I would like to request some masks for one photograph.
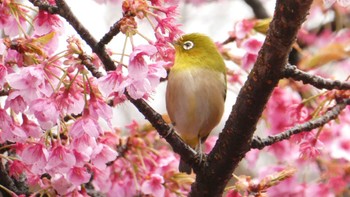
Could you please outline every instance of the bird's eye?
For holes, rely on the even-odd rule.
[[[193,48],[194,47],[194,43],[191,41],[185,41],[183,45],[183,47],[185,50],[189,50]]]

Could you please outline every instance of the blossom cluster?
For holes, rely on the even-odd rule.
[[[154,28],[156,41],[147,40],[150,44],[133,46],[130,54],[122,53],[122,57],[127,56],[129,61],[125,64],[121,59],[115,71],[110,71],[104,76],[98,79],[84,65],[87,59],[95,65],[97,69],[103,70],[99,58],[94,54],[88,55],[82,41],[73,36],[68,37],[66,51],[58,52],[58,40],[64,32],[64,24],[61,17],[42,10],[36,10],[14,0],[0,1],[0,24],[3,30],[3,37],[0,44],[0,90],[5,99],[0,105],[0,158],[10,177],[19,181],[26,177],[25,186],[29,187],[33,195],[87,196],[91,190],[112,196],[132,196],[136,195],[173,196],[186,193],[193,180],[190,176],[179,173],[177,169],[178,158],[155,133],[154,129],[142,130],[137,128],[137,124],[123,132],[115,127],[112,122],[113,110],[111,102],[116,104],[125,100],[125,90],[132,98],[147,98],[159,83],[161,78],[166,78],[166,66],[172,63],[174,51],[169,44],[181,33],[174,18],[176,6],[163,4],[163,2],[157,1],[127,0],[123,1],[124,16],[121,22],[121,30],[130,40],[136,31],[141,34],[137,28],[135,17],[139,20],[153,17],[157,25]],[[49,4],[54,6],[56,1],[50,0]],[[13,192],[7,191],[14,196]]]
[[[171,66],[174,59],[174,49],[170,45],[173,41],[181,35],[181,31],[175,19],[177,5],[166,5],[159,1],[133,0],[126,0],[122,2],[123,17],[120,21],[120,29],[131,42],[133,50],[129,56],[129,61],[127,65],[127,72],[122,68],[126,65],[123,62],[124,53],[122,55],[121,60],[117,66],[117,70],[108,72],[107,75],[99,79],[99,86],[105,97],[109,97],[114,99],[115,103],[119,103],[125,99],[123,93],[126,89],[129,95],[134,99],[147,98],[152,91],[157,87],[161,78],[166,78],[166,72],[165,68]],[[138,30],[137,21],[147,19],[154,31],[154,35],[156,41],[147,38]],[[147,40],[148,44],[144,45],[134,46],[133,39],[134,35],[139,35]],[[148,63],[150,59],[153,63]]]

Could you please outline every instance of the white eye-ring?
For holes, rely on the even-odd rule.
[[[185,50],[189,50],[193,48],[194,47],[194,43],[191,41],[185,41],[183,45],[183,47]]]

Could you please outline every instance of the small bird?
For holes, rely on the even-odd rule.
[[[201,154],[201,146],[205,141],[212,130],[220,121],[224,111],[224,105],[227,87],[226,82],[226,67],[223,59],[221,55],[218,51],[215,44],[208,36],[197,33],[182,35],[174,44],[175,50],[175,62],[169,73],[166,91],[166,108],[171,121],[175,129],[184,142]],[[192,170],[190,166],[180,159],[179,171],[190,174]]]

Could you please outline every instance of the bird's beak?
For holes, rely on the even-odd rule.
[[[171,43],[173,47],[174,46],[175,47],[179,45],[179,41],[177,40],[176,40]]]
[[[176,40],[172,42],[172,45],[175,47],[179,46],[182,39],[182,35],[181,37],[174,39]]]

